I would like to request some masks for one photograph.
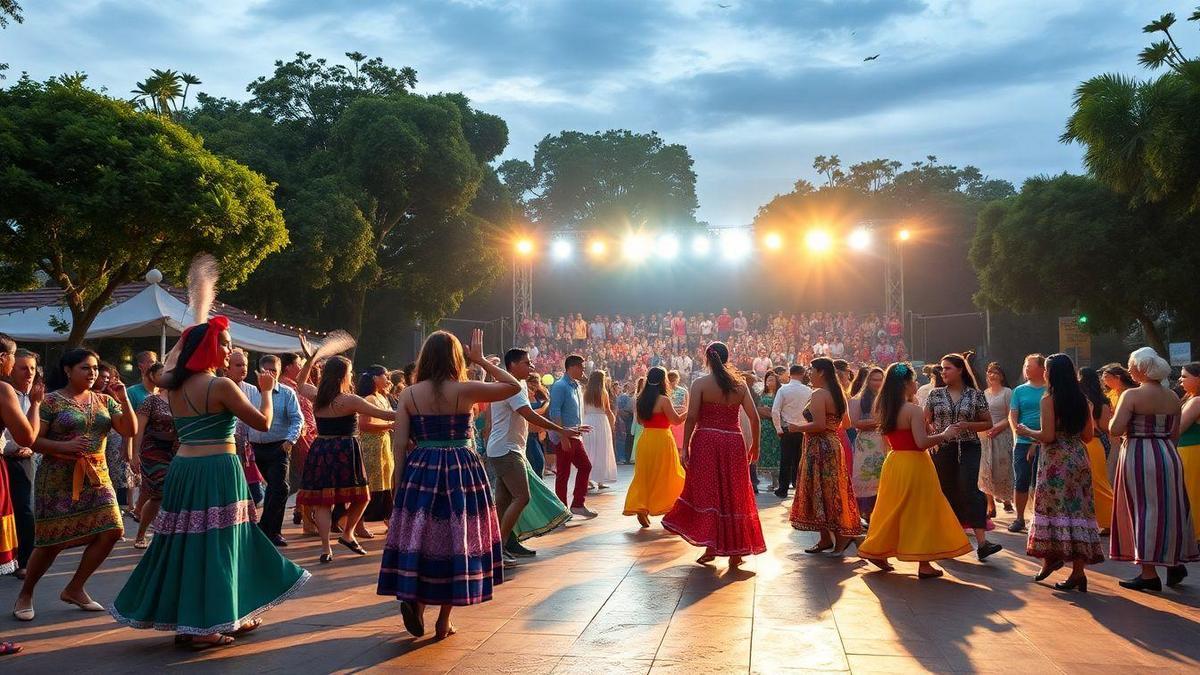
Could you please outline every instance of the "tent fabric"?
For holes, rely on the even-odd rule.
[[[86,334],[86,339],[154,337],[160,336],[165,326],[167,336],[177,336],[194,321],[185,303],[159,284],[147,284],[141,291],[102,310]],[[56,325],[70,330],[71,314],[63,305],[47,305],[12,311],[0,315],[0,332],[6,333],[19,342],[64,342],[67,334],[55,329]],[[230,334],[235,345],[251,351],[266,353],[298,352],[300,345],[297,334],[291,331],[280,332],[250,325],[235,318],[243,312],[231,312]],[[224,313],[219,309],[214,307],[214,313]]]

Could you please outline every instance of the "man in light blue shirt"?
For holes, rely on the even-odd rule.
[[[289,455],[303,428],[303,418],[296,392],[289,386],[277,383],[272,393],[274,412],[270,428],[265,432],[249,429],[248,436],[258,468],[267,484],[259,527],[276,546],[287,546],[287,541],[282,537],[281,532],[288,494]],[[264,355],[258,362],[260,372],[268,372],[279,378],[280,362],[276,355]],[[255,387],[244,389],[252,404],[256,406],[261,405],[261,395]]]
[[[1029,354],[1022,365],[1026,382],[1014,388],[1010,402],[1009,421],[1015,440],[1013,455],[1015,506],[1018,514],[1009,528],[1009,532],[1022,532],[1026,530],[1025,515],[1030,491],[1036,479],[1040,446],[1034,439],[1020,434],[1018,428],[1021,424],[1034,431],[1041,428],[1041,400],[1046,391],[1047,385],[1045,378],[1045,358],[1040,354]]]
[[[585,501],[592,466],[580,438],[568,438],[558,434],[551,434],[551,439],[556,445],[556,494],[563,503],[567,504],[567,488],[572,464],[576,470],[576,478],[572,499],[569,503],[573,514],[588,518],[595,517],[596,513],[586,508]],[[579,383],[584,377],[583,358],[575,353],[565,358],[565,374],[549,388],[550,400],[547,418],[563,427],[580,427],[582,419],[582,392]]]

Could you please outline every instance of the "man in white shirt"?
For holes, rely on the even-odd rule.
[[[813,390],[801,382],[804,374],[804,366],[794,365],[789,369],[790,381],[778,390],[772,408],[772,419],[780,437],[780,467],[778,488],[775,492],[776,496],[782,499],[788,497],[788,491],[795,482],[800,454],[803,443],[803,434],[792,430],[805,422],[804,414],[813,394]]]
[[[714,325],[714,321],[709,318],[705,318],[699,323],[700,335],[703,343],[706,344],[711,341]]]
[[[520,349],[510,349],[504,356],[504,367],[520,382],[520,391],[506,400],[490,403],[490,431],[486,445],[486,462],[496,478],[495,491],[497,512],[499,516],[505,561],[512,565],[516,557],[531,557],[537,553],[524,547],[511,535],[522,512],[530,501],[530,496],[525,453],[530,423],[569,438],[580,438],[583,428],[567,428],[555,423],[532,410],[525,383],[533,369],[527,351]]]

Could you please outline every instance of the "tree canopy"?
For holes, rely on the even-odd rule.
[[[684,145],[666,143],[655,133],[642,134],[624,130],[589,133],[569,131],[543,138],[536,146],[532,163],[514,159],[502,162],[499,171],[511,193],[523,202],[533,222],[548,228],[592,228],[614,230],[645,226],[688,226],[696,224],[695,213],[698,205],[692,159]]]
[[[117,286],[140,278],[153,267],[179,279],[196,252],[211,252],[222,264],[222,282],[230,286],[244,281],[266,256],[282,248],[289,241],[283,218],[273,199],[273,185],[243,165],[208,151],[196,136],[161,116],[135,111],[130,105],[84,87],[81,77],[53,78],[41,84],[24,77],[0,94],[0,247],[5,287],[31,287],[42,273],[61,288],[74,323],[67,343],[78,344]]]

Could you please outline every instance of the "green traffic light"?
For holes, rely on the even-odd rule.
[[[1088,323],[1088,317],[1085,315],[1080,315],[1077,320],[1079,324],[1084,324]]]

